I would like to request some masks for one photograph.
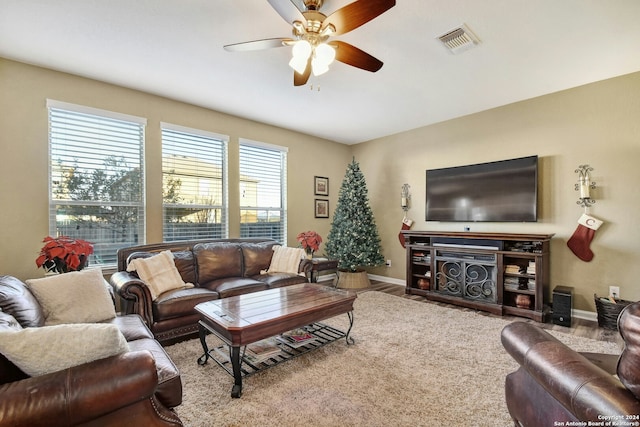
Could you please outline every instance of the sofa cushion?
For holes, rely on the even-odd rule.
[[[307,278],[298,274],[286,273],[268,273],[254,276],[251,278],[266,284],[267,284],[269,288],[275,288],[292,285],[303,283],[307,283]]]
[[[195,258],[191,250],[177,250],[179,251],[172,250],[174,264],[184,283],[191,283],[195,285],[197,282],[197,276]],[[128,267],[134,259],[145,259],[156,255],[163,250],[158,250],[156,251],[151,251],[147,252],[143,251],[138,251],[130,253],[126,260],[126,264]],[[131,272],[136,275],[139,279],[139,277],[136,271]]]
[[[273,246],[274,253],[271,262],[267,271],[269,273],[289,273],[298,274],[301,260],[305,255],[304,249],[298,248],[293,248],[277,245]]]
[[[154,338],[152,333],[147,326],[141,316],[134,314],[129,314],[127,315],[121,315],[117,316],[113,319],[107,320],[100,323],[104,323],[116,325],[125,338],[127,342],[142,339],[152,339]]]
[[[155,300],[152,305],[153,317],[155,321],[160,321],[192,314],[196,313],[194,307],[199,303],[217,299],[219,298],[219,293],[205,288],[192,288],[194,289],[178,290],[165,293]]]
[[[0,276],[0,310],[12,315],[18,323],[24,327],[38,327],[44,325],[44,316],[40,305],[26,285],[17,278],[10,276]]]
[[[199,243],[193,247],[193,251],[196,258],[198,273],[198,280],[199,286],[206,286],[207,283],[218,279],[230,277],[242,277],[242,255],[239,243],[222,242]]]
[[[135,271],[141,280],[147,284],[151,294],[152,300],[154,300],[163,293],[175,289],[194,287],[192,283],[185,283],[179,273],[174,262],[174,257],[172,251],[166,250],[147,258],[136,258],[131,260],[126,271]]]
[[[180,405],[182,402],[182,385],[179,370],[160,344],[155,339],[141,339],[130,342],[128,345],[131,351],[147,350],[151,352],[155,360],[156,368],[158,376],[158,385],[155,394],[162,404],[170,408]]]
[[[36,328],[28,328],[16,331],[0,331],[0,352],[28,375],[37,376],[79,365],[92,361],[123,353],[129,350],[126,340],[115,325],[105,324],[72,324],[66,325],[47,326]]]
[[[241,245],[242,255],[243,253],[244,269],[244,276],[249,277],[257,275],[263,270],[267,270],[271,262],[274,252],[272,248],[276,243],[272,242],[270,243],[246,243]]]
[[[208,288],[217,292],[220,296],[220,298],[224,298],[268,289],[268,284],[249,278],[236,277],[238,278],[228,278],[215,280],[207,284]]]
[[[190,251],[173,251],[175,265],[180,275],[185,283],[191,283],[195,285],[197,282],[197,277],[195,257],[194,258],[193,252],[189,250]]]
[[[99,268],[93,268],[80,271],[54,275],[39,279],[27,279],[27,284],[42,308],[47,326],[68,323],[92,323],[114,318],[116,314],[114,304],[105,281]]]

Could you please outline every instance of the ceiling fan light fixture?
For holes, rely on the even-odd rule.
[[[315,47],[315,57],[324,63],[328,66],[333,62],[336,56],[336,52],[334,48],[329,45],[325,43],[322,43]]]
[[[293,45],[292,52],[292,58],[289,63],[289,66],[294,69],[297,73],[302,74],[306,69],[309,56],[312,54],[312,46],[308,41],[304,40],[299,40]]]
[[[336,53],[334,48],[324,43],[322,43],[314,48],[312,63],[312,69],[314,76],[318,76],[325,73],[329,70],[329,65],[335,60]]]
[[[294,58],[300,58],[306,61],[312,53],[312,47],[310,43],[306,40],[298,40],[293,46],[292,50],[292,54]]]
[[[312,60],[312,71],[314,76],[318,76],[323,74],[327,72],[329,69],[329,64],[323,62],[317,58],[314,57]]]

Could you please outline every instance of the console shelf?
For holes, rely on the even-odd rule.
[[[547,290],[549,285],[549,257],[551,234],[529,234],[403,231],[407,253],[406,294],[424,295],[429,300],[444,302],[501,315],[506,314],[524,317],[543,322],[548,312]]]

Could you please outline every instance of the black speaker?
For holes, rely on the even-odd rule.
[[[571,325],[573,291],[573,287],[561,286],[556,286],[553,291],[553,299],[552,303],[553,315],[553,323],[558,325],[570,327]]]

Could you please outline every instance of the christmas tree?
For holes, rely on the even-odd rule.
[[[381,252],[380,240],[371,208],[368,199],[368,193],[364,176],[361,171],[358,163],[353,159],[348,166],[340,191],[325,249],[329,257],[339,261],[338,269],[355,272],[363,266],[376,266],[384,264],[384,258]]]

